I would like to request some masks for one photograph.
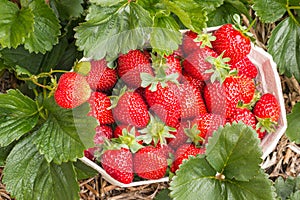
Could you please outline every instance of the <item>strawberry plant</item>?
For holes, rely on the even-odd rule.
[[[85,155],[93,159],[95,154],[109,174],[125,175],[118,180],[128,183],[133,181],[133,164],[138,176],[148,179],[164,177],[168,169],[168,156],[173,149],[165,148],[164,143],[173,141],[175,147],[184,149],[188,135],[195,144],[187,147],[193,155],[203,154],[183,163],[178,172],[175,171],[187,156],[179,152],[177,164],[173,171],[176,175],[171,185],[172,197],[177,198],[180,193],[181,176],[200,176],[200,183],[207,174],[211,178],[207,184],[214,184],[206,195],[215,195],[212,189],[239,197],[252,197],[244,190],[237,192],[233,186],[249,187],[251,192],[258,192],[254,198],[261,197],[260,189],[266,186],[266,198],[274,197],[266,175],[259,168],[261,153],[258,146],[257,133],[252,129],[241,124],[227,125],[218,131],[210,141],[204,155],[204,148],[198,149],[196,139],[203,145],[207,143],[207,139],[220,125],[224,125],[226,119],[216,115],[208,115],[203,96],[210,96],[213,90],[204,95],[200,93],[208,87],[204,82],[212,80],[217,86],[223,83],[235,87],[235,91],[221,90],[223,103],[213,102],[213,106],[224,106],[219,110],[231,116],[240,102],[248,104],[255,99],[251,80],[257,73],[247,59],[244,65],[250,65],[251,77],[236,78],[236,69],[241,69],[237,61],[243,59],[249,52],[247,46],[245,51],[227,55],[232,58],[223,58],[225,48],[216,52],[211,48],[218,46],[216,41],[209,43],[215,36],[203,33],[203,28],[235,21],[232,16],[235,13],[242,13],[251,20],[248,11],[252,4],[247,1],[220,0],[212,1],[189,0],[185,1],[173,0],[30,0],[0,0],[0,70],[7,70],[15,75],[19,80],[19,87],[0,95],[0,165],[5,165],[3,181],[11,195],[19,199],[79,199],[79,189],[77,180],[96,174],[78,159]],[[298,34],[297,15],[291,11],[298,8],[293,1],[287,1],[289,18],[287,23],[278,27],[287,26],[293,31],[288,36]],[[112,138],[115,125],[122,127],[122,134],[111,142],[127,144],[120,147],[109,146],[102,155],[98,155],[102,145]],[[281,31],[276,30],[270,41],[270,52],[280,51],[273,45]],[[265,16],[260,9],[263,1],[254,1],[254,8],[263,20]],[[192,55],[183,65],[184,71],[180,65],[182,57]],[[294,74],[297,78],[297,71],[279,69],[283,72]],[[199,175],[196,168],[199,164],[203,164],[205,171],[200,168]],[[182,34],[179,29],[189,29],[189,34]],[[189,51],[190,47],[197,49],[197,55]],[[119,88],[120,83],[127,84],[127,89]],[[91,60],[78,62],[83,56]],[[234,163],[236,157],[241,158],[241,163]],[[124,174],[119,172],[124,168],[129,169]],[[185,120],[183,126],[178,125],[180,120]],[[141,148],[133,150],[125,145]],[[254,189],[252,183],[262,186]],[[236,64],[235,68],[230,68],[229,64]],[[188,182],[193,186],[194,182],[191,178]],[[298,46],[294,44],[296,56]],[[149,168],[157,174],[147,172]],[[233,131],[233,137],[226,136]],[[240,146],[248,144],[249,149]],[[185,173],[187,169],[195,173]],[[144,163],[157,163],[148,166]],[[271,18],[268,22],[279,19]],[[197,126],[190,126],[193,121]],[[221,156],[216,151],[224,152]],[[236,164],[240,167],[235,171]],[[136,142],[136,138],[142,139]]]

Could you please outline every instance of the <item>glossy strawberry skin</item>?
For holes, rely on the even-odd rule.
[[[107,63],[105,59],[104,59],[96,61],[94,60],[93,60],[89,63],[91,63],[91,69],[87,75],[86,77],[87,81],[92,89],[95,91],[97,90],[98,91],[106,92],[113,88],[113,87],[117,81],[117,74],[116,70],[110,69],[107,65]]]
[[[194,39],[196,39],[198,35],[198,34],[192,31],[188,31],[184,33],[183,37],[182,46],[183,51],[185,55],[186,56],[187,56],[196,51],[200,48],[201,44],[200,42],[195,42]]]
[[[111,176],[118,181],[123,183],[128,184],[132,182],[134,177],[133,168],[133,157],[131,153],[128,149],[123,148],[121,149],[109,150],[105,151],[101,158],[101,164],[104,170]]]
[[[201,93],[201,95],[203,91],[205,86],[205,82],[198,79],[194,78],[187,73],[185,72],[183,72],[183,82],[187,82],[197,88]]]
[[[148,104],[150,108],[162,121],[166,123],[166,125],[171,127],[175,127],[178,125],[181,115],[181,111],[180,94],[177,85],[171,83],[169,81],[167,86],[163,88],[160,83],[157,86],[157,90],[152,92],[152,90],[151,92],[148,86],[145,91],[145,96]]]
[[[233,114],[229,120],[230,123],[237,122],[241,121],[242,122],[249,126],[251,126],[254,130],[256,129],[256,125],[257,121],[254,114],[248,109],[246,108],[236,108],[233,113]]]
[[[182,78],[182,69],[181,65],[180,60],[177,56],[174,55],[176,54],[172,54],[168,56],[166,56],[167,64],[168,68],[165,71],[167,75],[174,74],[172,73],[177,73],[178,75],[178,80],[180,81]]]
[[[256,116],[260,118],[270,118],[272,122],[277,122],[280,116],[280,106],[276,98],[273,94],[267,93],[263,95],[262,95],[260,99],[257,102],[254,107],[253,112],[255,115]]]
[[[139,50],[130,50],[127,54],[123,54],[119,56],[118,61],[117,72],[120,78],[130,87],[134,88],[138,88],[141,84],[141,82],[140,73],[144,72],[153,75],[153,73],[150,62],[146,55],[142,52]]]
[[[57,87],[54,94],[54,98],[56,102],[60,107],[68,109],[74,108],[86,102],[89,98],[91,94],[91,90],[86,80],[85,81],[85,77],[75,72],[67,72],[60,77]]]
[[[223,51],[224,53],[224,57],[228,57],[231,59],[230,64],[233,64],[244,58],[247,54],[248,55],[251,49],[251,43],[249,38],[245,36],[239,31],[233,28],[232,24],[226,24],[217,29],[213,34],[216,38],[216,40],[211,42],[214,50],[220,55]]]
[[[182,64],[185,72],[189,74],[191,76],[197,79],[202,81],[206,81],[209,80],[212,74],[213,73],[206,73],[206,71],[212,69],[212,64],[206,61],[206,58],[210,56],[213,57],[218,57],[217,53],[215,52],[211,49],[207,47],[205,47],[200,49],[199,49],[190,54],[183,62]]]
[[[245,57],[232,65],[231,64],[231,69],[236,69],[238,71],[238,75],[241,76],[245,76],[251,79],[255,78],[257,76],[258,72],[257,68],[250,60],[246,55]]]
[[[179,168],[183,161],[183,160],[188,159],[189,156],[195,156],[199,154],[203,154],[205,153],[205,149],[203,148],[198,148],[192,143],[187,143],[182,145],[176,150],[174,160],[170,169],[171,171],[171,172],[175,173]]]
[[[160,148],[159,146],[155,147],[151,146],[146,146],[135,153],[133,160],[134,166],[134,171],[139,177],[147,179],[159,179],[164,177],[166,173],[168,166],[167,158],[166,155],[165,151]]]
[[[91,95],[91,96],[88,101],[91,107],[91,109],[88,115],[91,116],[95,117],[99,122],[101,124],[110,124],[114,123],[114,119],[113,117],[112,110],[108,109],[111,105],[111,103],[109,97],[105,94],[101,92],[93,92]]]
[[[136,127],[141,128],[146,127],[150,119],[150,115],[149,115],[147,106],[143,99],[139,94],[135,92],[127,91],[126,93],[121,96],[115,108],[113,108],[113,115],[116,121],[120,122],[122,124],[132,125]]]

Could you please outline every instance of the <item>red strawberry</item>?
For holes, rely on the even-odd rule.
[[[201,42],[195,42],[194,39],[196,39],[198,35],[198,34],[192,31],[188,31],[186,32],[185,32],[183,36],[182,47],[184,54],[187,56],[192,53],[196,51],[200,48],[201,44]]]
[[[89,72],[86,77],[87,81],[89,84],[91,88],[91,89],[104,92],[108,91],[113,88],[113,87],[117,81],[117,74],[116,70],[112,69],[109,68],[105,59],[101,59],[103,60],[93,61],[95,60],[90,61],[91,68]]]
[[[256,103],[253,109],[253,112],[256,117],[258,121],[258,125],[257,128],[261,128],[260,132],[269,131],[267,132],[272,132],[273,130],[273,126],[276,125],[280,115],[280,106],[276,98],[273,94],[267,93],[261,96],[261,97]]]
[[[239,100],[242,101],[243,104],[250,104],[255,96],[256,87],[253,79],[251,79],[245,76],[240,76],[236,79],[238,79],[238,83],[240,87],[240,96]]]
[[[233,114],[229,120],[230,123],[237,122],[241,121],[242,122],[249,126],[251,126],[254,130],[256,129],[256,125],[257,121],[254,114],[248,109],[246,108],[236,108],[233,113]]]
[[[182,64],[185,71],[187,73],[191,76],[197,79],[202,81],[206,81],[210,79],[212,72],[211,73],[207,73],[207,69],[208,70],[214,69],[211,63],[206,60],[209,57],[213,57],[217,58],[218,54],[211,49],[207,47],[203,48],[199,49],[190,54],[183,62]]]
[[[168,166],[167,158],[164,151],[163,152],[160,146],[155,147],[151,146],[146,146],[135,153],[133,160],[134,166],[134,171],[139,177],[147,179],[159,179],[164,177],[166,173]]]
[[[192,85],[188,83],[183,83],[178,86],[180,92],[181,112],[181,118],[184,119],[190,119],[195,117],[201,114],[207,113],[205,105],[200,92],[197,88]]]
[[[241,76],[243,75],[248,77],[248,78],[252,79],[256,77],[258,73],[258,71],[256,67],[250,60],[246,55],[245,57],[232,65],[231,64],[231,69],[236,69],[238,71],[238,75]]]
[[[166,62],[167,68],[165,71],[166,75],[169,75],[174,73],[178,73],[178,80],[181,80],[182,78],[182,70],[180,60],[179,58],[174,55],[176,54],[172,54],[168,56],[166,56],[167,64]]]
[[[129,150],[125,148],[120,149],[106,150],[101,157],[101,164],[104,170],[111,176],[118,181],[123,183],[128,184],[132,182],[134,177],[133,170],[133,161],[132,154]]]
[[[90,99],[88,101],[91,107],[91,109],[89,113],[89,115],[94,117],[98,120],[100,124],[110,124],[114,123],[114,119],[112,114],[112,110],[108,109],[111,105],[110,99],[109,98],[106,94],[99,92],[93,92],[91,95]]]
[[[113,115],[115,118],[115,120],[123,124],[132,125],[139,128],[144,127],[146,127],[150,119],[150,117],[148,111],[147,106],[143,99],[138,93],[131,91],[126,91],[126,88],[123,88],[120,93],[120,94],[116,100],[117,100],[112,106],[116,105],[113,109]]]
[[[177,128],[177,131],[171,133],[176,137],[174,138],[167,138],[168,146],[169,146],[174,149],[176,150],[178,147],[187,142],[188,138],[187,134],[186,136],[184,129],[189,127],[189,123],[187,122],[183,122],[179,128]]]
[[[204,91],[205,82],[198,79],[193,78],[192,76],[185,72],[183,72],[183,82],[187,82],[194,86],[195,87],[202,93],[203,89]]]
[[[209,113],[205,114],[202,114],[193,120],[192,124],[196,124],[199,131],[200,131],[199,136],[205,140],[206,143],[207,141],[207,140],[213,133],[216,130],[221,126],[222,126],[226,123],[226,119],[223,116]]]
[[[89,98],[91,94],[91,90],[84,76],[81,75],[75,72],[67,72],[60,77],[57,87],[55,91],[54,96],[56,103],[61,107],[69,109],[74,108],[86,102]]]
[[[235,29],[232,24],[226,24],[217,29],[213,34],[216,38],[216,40],[211,42],[214,50],[220,55],[223,51],[225,57],[229,57],[231,59],[229,63],[233,64],[244,58],[247,54],[248,55],[251,49],[251,43],[249,37],[245,36],[241,31]]]
[[[123,81],[129,86],[133,88],[138,88],[141,84],[141,82],[140,73],[145,72],[153,75],[153,72],[151,67],[150,62],[145,54],[139,50],[130,50],[127,54],[123,54],[119,56],[117,70],[118,74]]]
[[[178,88],[176,84],[170,82],[166,82],[167,86],[163,88],[160,83],[157,84],[157,88],[156,91],[150,91],[151,87],[149,86],[146,88],[145,95],[147,101],[149,105],[151,110],[164,122],[165,122],[167,126],[174,127],[178,125],[180,117],[181,117],[181,109],[180,96]]]
[[[192,143],[188,144],[184,144],[179,147],[176,151],[175,153],[174,160],[171,167],[171,172],[175,173],[179,168],[183,161],[183,160],[188,159],[189,156],[195,156],[199,154],[203,154],[205,153],[205,149],[203,148],[198,148]]]

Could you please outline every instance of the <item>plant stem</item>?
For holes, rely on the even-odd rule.
[[[289,4],[289,0],[287,0],[286,8],[289,15],[298,26],[300,26],[300,23],[299,22],[293,14],[291,10],[294,9],[300,9],[300,6],[290,6]]]

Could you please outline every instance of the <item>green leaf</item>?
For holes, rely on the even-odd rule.
[[[242,123],[234,123],[231,125],[228,124],[222,128],[219,128],[209,140],[207,147],[206,153],[208,161],[215,170],[230,179],[235,179],[241,181],[247,181],[257,174],[260,168],[259,164],[261,163],[262,150],[260,149],[259,144],[260,142],[255,131],[251,128]]]
[[[276,189],[277,196],[280,197],[281,200],[285,200],[294,192],[296,184],[296,182],[294,178],[288,177],[285,181],[282,177],[278,177],[275,182],[275,185],[274,185]]]
[[[253,0],[254,6],[253,4],[253,9],[255,10],[257,15],[262,21],[266,23],[270,23],[274,22],[278,20],[285,14],[286,10],[286,4],[287,4],[286,0]],[[267,10],[266,8],[266,4],[268,8]]]
[[[67,20],[74,18],[76,18],[80,17],[83,12],[83,6],[82,8],[83,0],[50,0],[50,5],[51,7],[60,19]],[[70,6],[71,5],[73,6]]]
[[[14,146],[16,144],[12,143],[9,145],[4,147],[0,147],[0,166],[5,166],[6,161],[7,157]]]
[[[95,133],[96,121],[93,117],[88,117],[87,114],[89,111],[89,106],[86,104],[75,109],[73,111],[69,109],[64,109],[58,106],[55,102],[53,98],[44,101],[43,106],[48,110],[49,114],[46,121],[41,126],[35,133],[35,143],[41,154],[45,155],[45,158],[49,163],[53,161],[58,164],[69,161],[76,161],[77,158],[83,157],[83,151],[88,148],[94,146],[93,139]]]
[[[202,4],[202,5],[208,13],[212,12],[213,11],[218,7],[222,5],[224,2],[224,0],[195,0],[197,3]]]
[[[32,1],[29,6],[34,14],[34,30],[25,41],[25,48],[29,50],[30,54],[32,52],[38,53],[40,52],[44,54],[46,51],[50,51],[54,45],[58,43],[58,37],[60,34],[60,26],[59,22],[54,13],[52,9],[46,4],[44,0],[35,0],[37,1]]]
[[[164,189],[158,193],[158,195],[153,199],[156,200],[171,200],[170,195],[169,197],[170,190],[168,189]]]
[[[182,35],[179,30],[179,27],[176,21],[172,17],[168,16],[158,16],[160,17],[155,17],[154,22],[154,27],[152,32],[151,33],[150,40],[151,48],[152,46],[154,52],[157,52],[161,55],[167,54],[168,55],[172,53],[173,51],[178,49],[178,45],[181,44],[182,39]]]
[[[77,179],[80,180],[87,179],[95,176],[99,173],[96,170],[86,165],[86,164],[79,160],[77,160],[77,161],[73,163],[77,175]]]
[[[95,59],[101,59],[106,56],[107,61],[113,60],[121,53],[127,53],[129,50],[134,49],[142,48],[148,39],[152,24],[152,20],[148,12],[139,5],[133,2],[124,5],[118,4],[111,7],[101,7],[92,5],[89,10],[89,14],[87,17],[88,21],[75,28],[76,34],[75,33],[76,43],[80,50],[84,50],[84,57],[91,57]]]
[[[180,1],[178,0],[175,0],[171,1],[165,1],[166,6],[169,8],[170,12],[172,12],[178,16],[181,21],[187,28],[192,30],[192,31],[200,33],[203,29],[204,28],[206,28],[206,21],[208,20],[206,11],[205,10],[201,4],[196,2],[193,0]]]
[[[296,79],[300,82],[300,27],[291,18],[287,18],[279,23],[273,31],[270,38],[268,42],[268,52],[272,55],[274,60],[277,64],[279,69],[280,74],[284,74],[290,77],[294,75]]]
[[[289,140],[297,143],[300,144],[300,126],[299,122],[300,118],[300,102],[299,102],[293,107],[292,112],[293,113],[288,114],[287,117],[288,127],[287,125],[286,135],[289,139]]]
[[[171,198],[175,200],[190,199],[205,200],[209,199],[220,200],[224,200],[228,199],[235,200],[245,199],[258,200],[270,200],[274,199],[274,194],[272,190],[271,182],[266,174],[260,169],[257,174],[248,181],[238,181],[234,179],[228,179],[220,180],[215,176],[216,172],[210,164],[206,160],[204,157],[191,157],[183,163],[172,180],[170,184],[170,188],[171,192],[170,194]],[[237,168],[240,166],[236,166]]]
[[[6,146],[13,142],[13,141],[17,140],[25,134],[32,130],[36,125],[38,121],[39,116],[38,109],[35,102],[30,98],[25,96],[17,90],[10,90],[5,94],[0,94],[0,146]]]
[[[33,26],[34,22],[33,17],[34,19],[33,14],[29,8],[25,8],[19,9],[17,5],[18,4],[13,3],[10,1],[4,0],[0,0],[0,6],[1,10],[0,17],[0,44],[2,47],[15,48],[19,45],[23,43],[28,36],[33,30]]]
[[[16,145],[8,156],[6,166],[3,173],[4,175],[3,182],[6,186],[6,189],[17,199],[30,199],[35,200],[40,199],[47,200],[51,200],[55,199],[62,200],[68,199],[72,200],[79,199],[79,188],[74,169],[71,163],[62,163],[62,165],[57,165],[53,163],[48,163],[41,154],[40,155],[37,149],[32,142],[32,138],[28,137]]]
[[[104,7],[105,6],[113,6],[119,3],[123,2],[123,3],[127,1],[128,0],[90,0],[91,3],[95,3],[96,4]]]

